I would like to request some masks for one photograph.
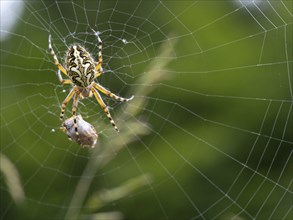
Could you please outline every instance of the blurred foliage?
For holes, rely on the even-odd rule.
[[[292,10],[292,2],[260,4],[261,10],[254,6],[247,10],[236,1],[143,1],[77,1],[27,1],[19,22],[9,39],[1,43],[1,152],[7,156],[17,169],[27,198],[22,208],[15,205],[4,177],[1,173],[1,219],[63,219],[69,210],[79,210],[80,206],[70,206],[79,182],[91,179],[83,199],[79,201],[81,206],[100,189],[118,189],[127,181],[145,174],[152,175],[152,184],[142,184],[124,195],[108,200],[99,210],[96,219],[111,215],[113,219],[171,219],[177,217],[181,219],[230,219],[236,215],[240,219],[289,217],[292,199],[292,80],[292,17],[287,10]],[[123,96],[135,92],[136,102],[121,106],[106,98],[119,125],[127,134],[127,138],[122,138],[113,131],[102,111],[93,99],[83,100],[79,107],[81,114],[100,131],[98,147],[94,151],[83,149],[66,139],[65,135],[58,131],[60,105],[70,87],[60,86],[55,73],[56,68],[48,51],[48,35],[52,34],[53,44],[58,56],[62,61],[67,46],[75,42],[84,43],[92,54],[97,54],[97,47],[92,29],[100,31],[104,46],[104,68],[109,72],[100,78],[100,83]],[[156,81],[147,81],[152,67],[158,70],[167,59],[165,76]],[[85,176],[84,172],[92,158],[104,165]],[[159,56],[164,43],[170,46],[171,51],[165,56]],[[138,129],[134,125],[142,125],[148,132]],[[271,8],[277,9],[279,18]],[[129,43],[124,45],[122,39],[126,39]],[[70,113],[70,105],[67,109],[67,117]],[[141,89],[149,92],[140,94]],[[176,39],[175,47],[171,42]],[[87,219],[91,216],[79,216]]]

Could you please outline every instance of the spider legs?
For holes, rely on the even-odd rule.
[[[49,35],[48,41],[49,45],[49,49],[52,56],[53,56],[54,62],[54,63],[58,68],[60,70],[66,75],[67,75],[67,72],[65,68],[60,64],[56,55],[53,49],[51,41],[51,35]]]
[[[77,138],[78,143],[79,141],[79,137],[77,121],[76,112],[78,104],[79,98],[80,93],[79,92],[76,88],[75,86],[70,92],[63,102],[62,103],[60,118],[63,122],[64,116],[64,112],[67,105],[74,95],[74,97],[72,107],[72,112],[74,124],[75,134]]]
[[[108,90],[100,85],[96,83],[93,83],[93,87],[91,89],[92,92],[95,96],[98,102],[107,116],[110,121],[110,122],[117,132],[118,131],[119,131],[114,121],[111,116],[109,111],[107,107],[103,101],[98,91],[100,91],[106,95],[116,100],[121,102],[125,102],[129,101],[133,99],[133,96],[129,98],[125,98],[115,95],[117,94],[112,93]]]
[[[63,120],[64,116],[64,113],[66,106],[72,98],[76,92],[76,88],[74,87],[69,93],[67,97],[65,99],[62,104],[61,109],[60,119]]]
[[[100,69],[102,65],[103,60],[102,57],[102,41],[99,36],[97,36],[98,40],[98,50],[99,48],[98,55],[98,62],[95,68],[97,70],[95,71],[100,71],[100,73],[99,75],[102,74],[102,69],[100,70]]]
[[[119,131],[107,107],[101,97],[97,90],[93,87],[92,86],[91,90],[95,97],[98,102],[102,108],[106,115],[110,121],[110,122],[116,131],[119,132]]]
[[[94,88],[95,88],[103,93],[108,96],[120,102],[126,102],[132,100],[134,96],[132,96],[129,98],[125,98],[118,96],[115,94],[111,92],[102,86],[96,83],[93,83]]]
[[[57,75],[59,80],[61,84],[72,84],[72,81],[69,79],[63,79],[61,73],[59,72],[61,72],[58,68]]]
[[[97,71],[97,72],[94,77],[94,79],[100,76],[103,72],[103,68],[101,66]]]
[[[75,96],[73,101],[72,110],[73,119],[74,123],[75,134],[77,137],[79,143],[79,136],[77,123],[76,116],[76,112],[79,99],[79,93],[75,93]]]

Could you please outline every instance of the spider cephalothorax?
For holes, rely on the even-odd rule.
[[[65,99],[62,104],[61,111],[60,119],[63,120],[65,108],[68,103],[74,96],[72,108],[72,111],[76,136],[78,137],[78,127],[76,121],[76,111],[78,103],[80,97],[91,97],[93,94],[107,116],[114,128],[118,131],[118,129],[114,121],[111,116],[109,111],[98,91],[116,100],[121,102],[125,102],[131,100],[133,96],[129,98],[123,98],[112,93],[108,90],[96,82],[94,80],[98,77],[103,73],[102,62],[102,42],[98,35],[98,46],[99,50],[98,55],[98,62],[95,62],[91,55],[82,47],[79,45],[74,45],[69,48],[66,55],[65,68],[60,64],[56,55],[52,47],[51,41],[51,37],[49,34],[49,50],[53,57],[55,65],[59,68],[57,73],[59,80],[62,84],[75,84]],[[60,72],[64,73],[64,74],[71,79],[63,79]]]

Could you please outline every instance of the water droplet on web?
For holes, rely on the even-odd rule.
[[[125,45],[126,44],[129,42],[125,39],[122,39],[122,41]]]
[[[102,33],[99,31],[95,31],[95,30],[91,28],[95,35],[96,36],[98,36]]]

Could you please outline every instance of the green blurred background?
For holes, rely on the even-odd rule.
[[[152,182],[128,193],[122,198],[104,205],[98,212],[120,211],[126,219],[234,219],[292,219],[292,12],[292,1],[242,1],[46,1],[25,1],[23,13],[16,14],[18,22],[7,38],[1,40],[1,153],[7,156],[17,169],[19,174],[26,198],[24,205],[17,205],[11,197],[5,175],[1,173],[1,219],[64,219],[70,205],[77,184],[80,180],[90,178],[82,174],[94,151],[90,149],[82,149],[76,144],[67,140],[66,135],[59,130],[60,105],[71,87],[59,84],[52,58],[48,51],[48,35],[52,35],[54,50],[62,63],[67,47],[74,43],[82,43],[97,59],[97,49],[96,39],[92,30],[99,31],[104,44],[103,54],[105,74],[98,80],[101,84],[122,96],[128,96],[142,87],[155,90],[151,93],[134,98],[144,100],[145,106],[138,106],[140,113],[129,118],[147,123],[148,135],[140,136],[135,129],[129,128],[133,135],[133,141],[129,143],[121,137],[122,150],[113,151],[114,159],[95,173],[84,202],[98,190],[115,188],[140,175],[147,174],[152,175]],[[98,147],[111,148],[111,141],[118,137],[94,99],[85,99],[79,106],[79,111],[100,133]],[[161,81],[148,84],[140,81],[153,66],[163,43],[171,44],[171,56],[160,58],[170,60],[167,67],[167,77]],[[121,130],[128,126],[127,120],[119,115],[126,107],[104,98]],[[103,155],[93,155],[97,161],[105,159]],[[70,115],[70,104],[65,114]],[[82,209],[80,213],[87,213],[92,214]],[[123,39],[129,41],[125,45]]]

